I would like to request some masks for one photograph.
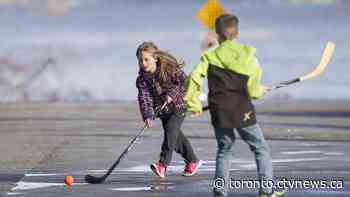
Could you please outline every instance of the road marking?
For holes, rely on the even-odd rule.
[[[120,191],[149,191],[153,188],[149,187],[126,187],[124,188],[112,188],[109,190]]]
[[[276,163],[291,162],[289,163],[293,162],[297,162],[312,161],[318,161],[326,159],[324,158],[298,158],[294,159],[276,159],[274,160],[273,158],[272,162]]]
[[[310,150],[312,151],[293,151],[281,152],[281,154],[291,155],[304,154],[319,154],[323,152],[319,151],[316,151]]]
[[[25,174],[26,177],[36,177],[51,176],[57,176],[62,174],[46,173],[48,174],[42,173],[35,173],[33,174]]]
[[[308,143],[304,142],[306,143],[299,143],[300,146],[327,146],[330,144],[328,143],[321,143],[323,142],[317,143]]]
[[[337,152],[324,152],[323,154],[331,156],[343,156],[344,154],[345,153]]]
[[[49,187],[56,186],[65,186],[65,184],[63,183],[56,183],[38,182],[29,182],[21,181],[16,184],[18,185],[11,190],[14,191],[27,190],[36,189]],[[85,185],[88,183],[75,183],[72,185]]]
[[[5,194],[10,196],[15,195],[24,195],[26,193],[20,193],[12,192],[8,192],[10,193]]]
[[[123,191],[127,192],[134,191],[163,191],[170,190],[175,188],[174,186],[160,185],[152,185],[154,186],[146,187],[132,187],[116,188],[111,188],[108,190],[119,191]]]
[[[312,150],[308,151],[294,151],[280,152],[281,154],[290,155],[306,154],[322,154],[330,156],[340,156],[344,155],[344,153],[338,152],[327,152]]]

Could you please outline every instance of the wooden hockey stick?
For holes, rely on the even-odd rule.
[[[323,72],[330,61],[335,49],[335,45],[336,46],[334,42],[329,41],[326,45],[325,50],[324,48],[323,54],[321,58],[320,62],[316,68],[311,72],[303,76],[290,80],[282,82],[279,83],[273,86],[272,85],[272,90],[275,89],[281,88],[295,83],[307,80],[314,78],[318,76]]]
[[[279,83],[273,86],[272,86],[271,90],[273,90],[281,88],[295,83],[300,82],[314,78],[318,76],[323,72],[330,61],[334,52],[336,46],[334,42],[328,41],[322,55],[320,62],[316,68],[311,72],[303,76],[290,80],[282,82]],[[202,108],[202,111],[205,111],[209,109],[209,106],[206,106]]]

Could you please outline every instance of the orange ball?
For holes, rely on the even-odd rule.
[[[64,181],[65,184],[69,186],[71,186],[73,184],[74,180],[75,179],[71,176],[65,176]]]

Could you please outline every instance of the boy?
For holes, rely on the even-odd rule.
[[[187,80],[185,98],[188,111],[192,112],[192,116],[197,117],[202,111],[202,107],[198,97],[200,93],[204,78],[208,76],[208,85],[209,91],[208,100],[211,117],[211,121],[214,128],[218,146],[216,161],[216,165],[215,180],[225,180],[226,187],[222,188],[213,188],[214,196],[226,196],[229,175],[230,161],[232,154],[231,148],[235,139],[234,130],[236,130],[244,141],[248,144],[255,155],[259,179],[260,183],[274,180],[273,179],[273,172],[269,149],[262,132],[256,121],[254,106],[250,100],[261,98],[271,88],[262,86],[260,82],[262,71],[255,56],[256,49],[250,46],[238,43],[236,39],[238,35],[238,18],[230,14],[224,14],[216,19],[215,28],[218,38],[219,45],[216,49],[205,52],[202,56],[199,63],[194,69]],[[274,194],[271,187],[264,187],[260,184],[260,196],[263,197],[282,195],[275,192]]]

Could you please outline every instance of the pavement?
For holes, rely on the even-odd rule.
[[[215,157],[216,145],[208,117],[205,113],[200,119],[187,119],[183,127],[184,132],[188,136],[197,154],[205,162],[194,177],[182,177],[184,164],[181,157],[175,154],[166,178],[161,180],[150,172],[149,165],[158,159],[162,137],[160,122],[156,121],[153,128],[148,130],[142,138],[103,184],[93,185],[84,183],[85,174],[101,175],[107,170],[142,126],[135,103],[87,103],[83,104],[67,103],[33,104],[9,104],[0,106],[0,165],[0,196],[153,196],[212,196],[211,183],[215,169]],[[350,196],[350,155],[349,150],[350,144],[347,138],[350,124],[345,110],[333,112],[329,109],[310,109],[303,112],[283,109],[276,110],[263,103],[260,108],[258,117],[270,145],[276,180],[292,180],[292,187],[285,196],[289,197],[300,196]],[[256,180],[256,172],[254,158],[247,145],[239,139],[235,143],[230,177],[235,180]],[[250,187],[231,188],[230,196],[257,196],[258,189]],[[343,139],[332,138],[328,139],[321,135],[304,135],[309,132],[315,134],[344,133]],[[75,181],[72,187],[65,186],[63,180],[66,175],[74,176]],[[297,185],[297,181],[314,182],[308,187]],[[316,188],[315,181],[324,181],[326,187]],[[328,110],[329,114],[323,113]],[[278,135],[278,130],[282,135]]]

